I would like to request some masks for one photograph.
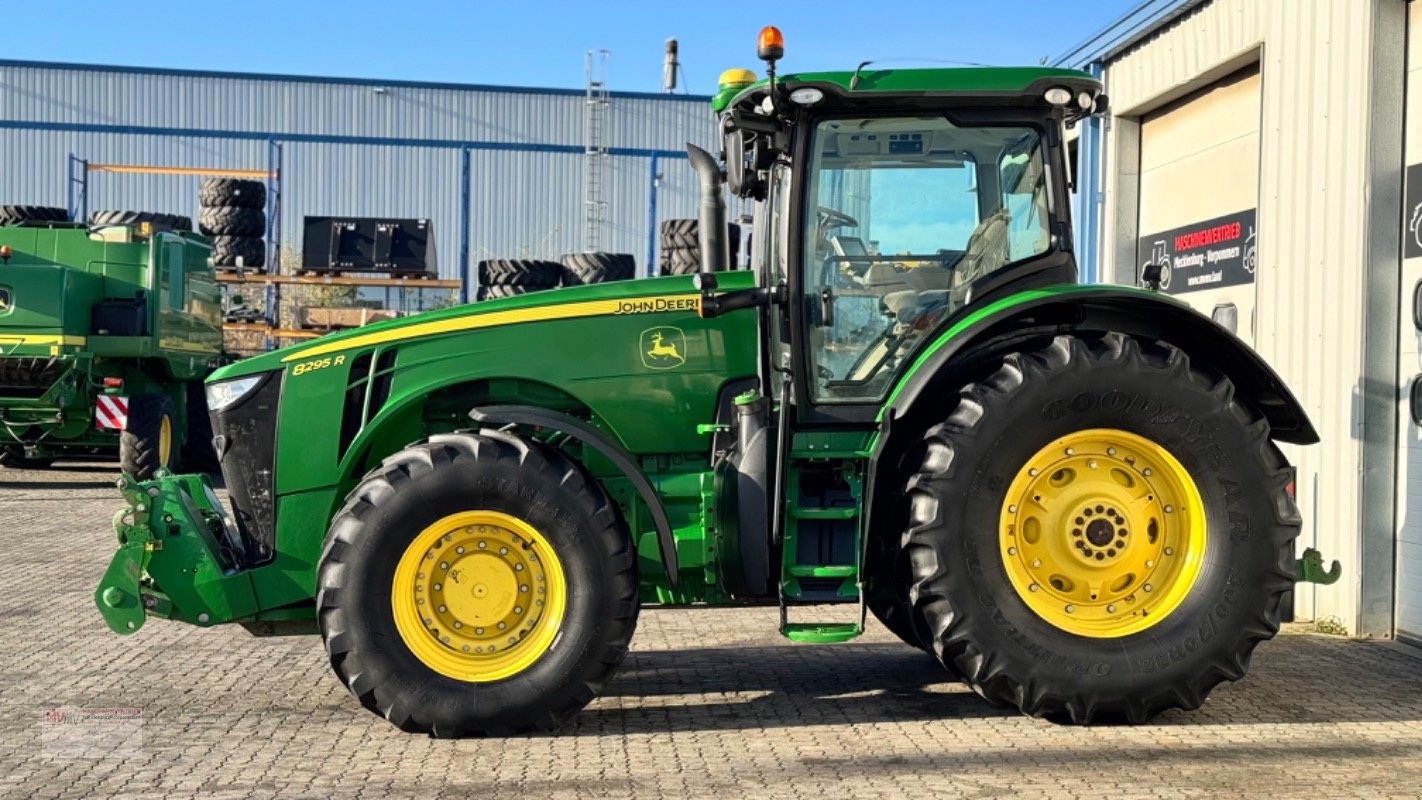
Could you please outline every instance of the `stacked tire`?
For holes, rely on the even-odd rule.
[[[478,286],[477,300],[502,298],[554,288],[560,285],[563,275],[563,265],[558,262],[532,259],[490,259],[477,263]]]
[[[635,279],[636,265],[634,257],[629,254],[619,253],[588,252],[568,254],[562,257],[562,286],[586,285],[609,282]]]
[[[129,226],[148,225],[151,229],[158,230],[191,231],[194,227],[191,218],[181,215],[157,212],[118,210],[102,210],[91,213],[88,222],[89,226]]]
[[[199,192],[200,209],[198,223],[199,232],[208,237],[213,246],[212,265],[219,269],[245,269],[263,272],[266,266],[266,215],[266,187],[259,181],[225,178],[208,178],[202,182]]]
[[[701,266],[699,223],[698,219],[673,219],[662,222],[660,226],[660,260],[659,267],[661,275],[685,275],[700,272]],[[728,249],[731,261],[722,269],[735,269],[739,263],[740,225],[730,224],[728,228]]]
[[[30,222],[68,222],[68,211],[62,208],[26,205],[0,205],[0,226],[13,225]]]

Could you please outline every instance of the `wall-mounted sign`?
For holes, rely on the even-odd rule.
[[[1403,238],[1403,258],[1422,257],[1422,164],[1414,164],[1405,169],[1405,201],[1406,227]]]
[[[1180,294],[1208,289],[1254,283],[1257,262],[1256,241],[1256,208],[1243,211],[1143,237],[1138,242],[1138,280],[1142,270],[1152,264],[1160,266],[1160,287],[1169,294]]]

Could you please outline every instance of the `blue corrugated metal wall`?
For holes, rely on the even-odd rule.
[[[441,277],[462,277],[459,263],[462,151],[470,150],[469,261],[492,256],[555,256],[578,249],[582,236],[584,96],[581,91],[217,73],[0,61],[0,202],[66,205],[68,154],[97,163],[260,169],[268,167],[268,140],[284,147],[283,251],[299,252],[302,217],[326,215],[428,217],[434,221]],[[646,260],[652,229],[648,211],[656,191],[657,219],[695,216],[696,193],[683,150],[688,140],[711,149],[715,123],[706,97],[613,92],[609,114],[604,247]],[[90,174],[89,209],[128,208],[195,214],[198,177],[96,174]],[[662,177],[654,189],[653,158]]]

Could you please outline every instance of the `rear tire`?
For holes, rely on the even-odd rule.
[[[25,205],[0,205],[0,225],[11,225],[26,222],[63,222],[68,221],[68,210],[63,208]]]
[[[560,283],[563,267],[558,262],[530,259],[489,259],[478,263],[477,270],[479,284],[486,286],[520,286],[539,289],[556,287]]]
[[[928,432],[921,469],[908,481],[909,526],[904,539],[916,627],[931,637],[934,652],[984,698],[1039,716],[1080,723],[1102,720],[1144,721],[1169,708],[1197,708],[1218,682],[1243,678],[1254,646],[1278,632],[1282,595],[1294,586],[1292,546],[1302,523],[1286,488],[1292,476],[1261,415],[1235,398],[1231,382],[1166,344],[1109,333],[1092,339],[1061,336],[1035,352],[1008,355],[988,378],[963,388],[956,411]]]
[[[254,237],[215,236],[211,238],[212,249],[212,263],[214,267],[234,269],[240,267],[244,269],[263,270],[266,265],[266,244],[263,239]]]
[[[568,254],[562,258],[563,273],[561,282],[563,286],[584,285],[615,281],[632,280],[635,276],[636,266],[634,257],[629,254],[592,252]]]
[[[237,207],[255,209],[264,209],[266,204],[266,187],[261,181],[226,178],[206,178],[201,182],[199,192],[199,204],[203,207]]]
[[[127,425],[120,435],[119,456],[121,471],[139,481],[149,480],[160,467],[174,472],[178,464],[178,453],[181,446],[172,402],[166,395],[146,394],[129,397]]]
[[[334,672],[364,706],[404,730],[437,736],[504,735],[554,728],[593,699],[625,656],[638,614],[636,554],[617,506],[586,472],[554,449],[504,432],[442,434],[392,455],[353,490],[327,533],[317,576],[317,618]],[[528,527],[522,550],[545,555],[516,575],[548,576],[550,607],[563,596],[562,616],[545,621],[556,628],[550,643],[542,644],[544,617],[528,621],[529,638],[505,646],[499,634],[500,654],[472,654],[458,642],[485,633],[474,620],[502,618],[482,605],[497,597],[502,559],[521,558],[495,554],[494,545],[448,555],[460,540],[438,535],[452,518],[451,536],[475,537],[475,523],[464,524],[463,515],[503,515]],[[517,669],[480,673],[496,658],[523,658]],[[472,598],[448,593],[436,581],[458,583],[471,582]],[[421,569],[412,595],[397,590],[409,569]],[[425,598],[440,604],[433,612],[407,603]],[[537,646],[520,655],[519,646]],[[489,529],[504,537],[496,522]]]
[[[115,210],[102,210],[91,213],[88,224],[95,226],[138,225],[146,223],[157,229],[192,231],[194,226],[190,217],[180,215],[158,212]]]
[[[266,219],[264,211],[258,209],[235,207],[209,207],[200,209],[199,218],[199,232],[207,236],[262,237],[266,230]]]

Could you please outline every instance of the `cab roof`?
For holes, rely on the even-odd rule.
[[[833,71],[783,74],[776,81],[786,87],[811,84],[837,89],[842,95],[914,95],[918,96],[1019,95],[1045,90],[1058,82],[1071,87],[1080,87],[1084,81],[1099,90],[1099,82],[1087,73],[1077,70],[1046,67],[980,67],[889,69],[875,68],[872,64],[859,70],[856,84],[854,71]],[[745,97],[765,88],[768,81],[761,79],[751,85],[726,85],[713,96],[712,106],[718,114]]]

